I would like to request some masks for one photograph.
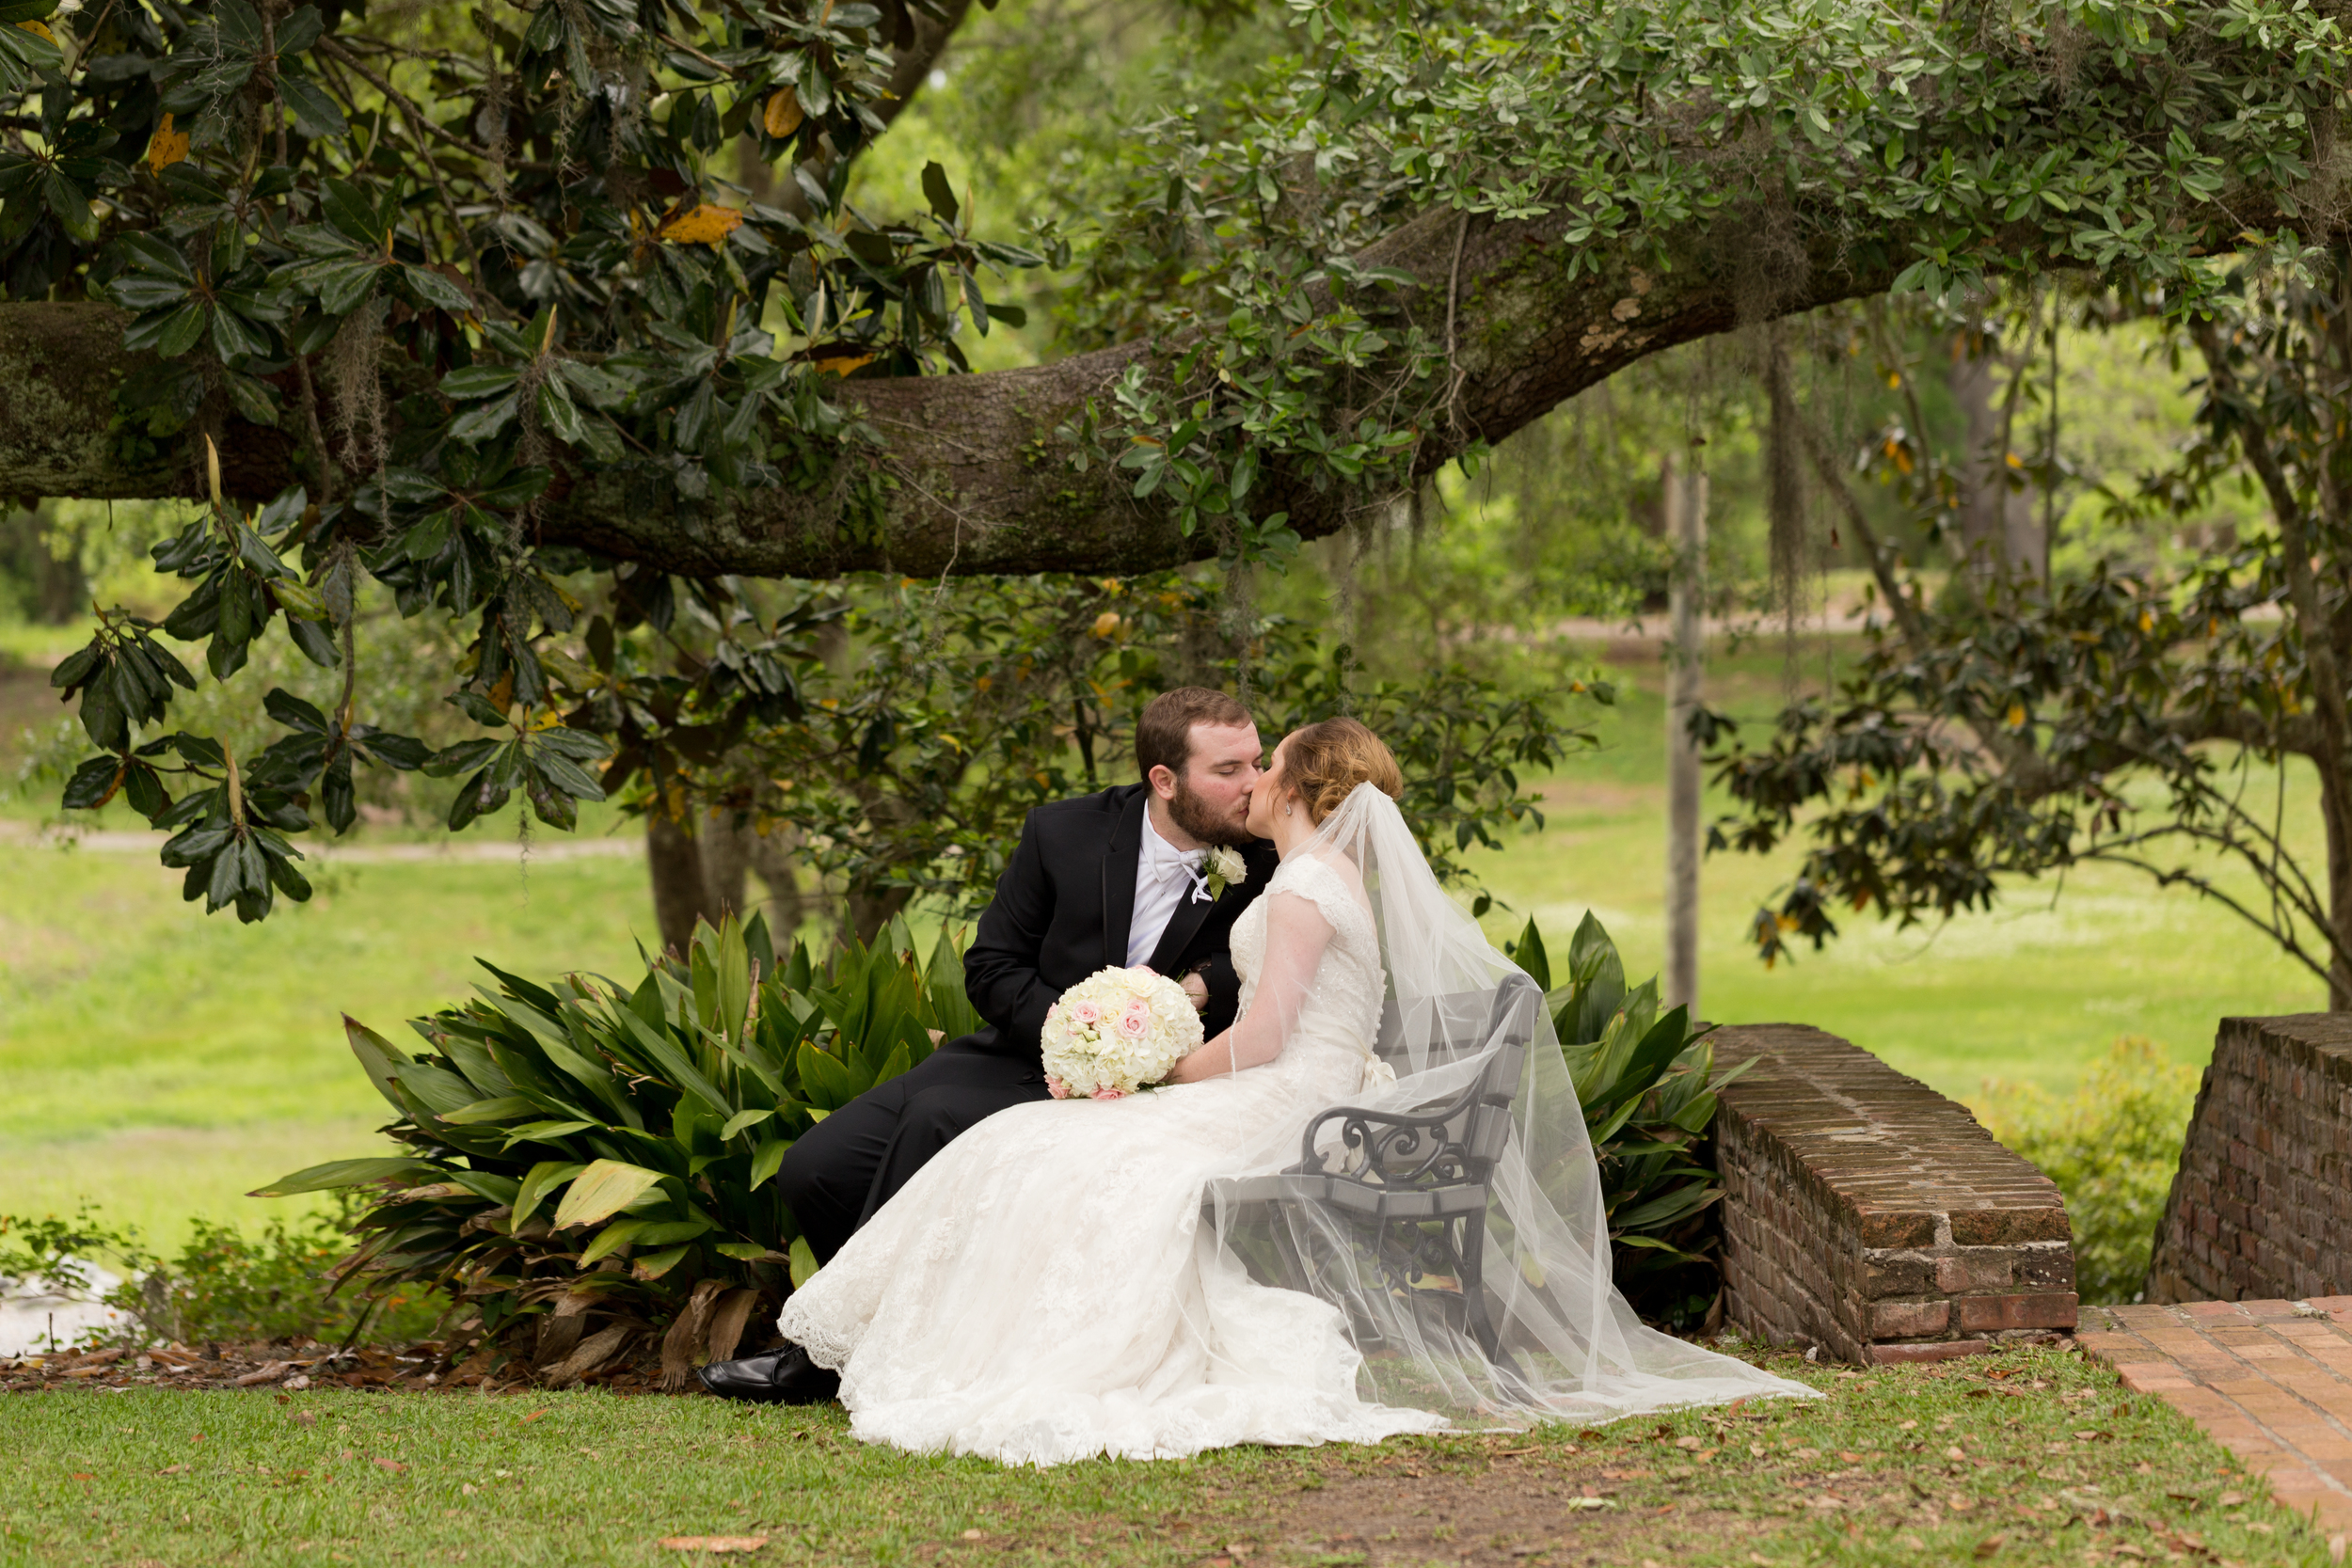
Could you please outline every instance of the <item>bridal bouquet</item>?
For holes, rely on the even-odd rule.
[[[1061,1082],[1073,1097],[1104,1097],[1128,1093],[1164,1078],[1180,1059],[1203,1044],[1200,1018],[1177,982],[1143,968],[1106,967],[1066,991],[1049,1010],[1041,1033],[1045,1071]]]

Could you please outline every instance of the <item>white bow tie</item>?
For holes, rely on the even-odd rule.
[[[1214,901],[1200,868],[1206,858],[1205,849],[1153,857],[1149,870],[1153,881],[1162,883],[1180,874],[1191,881],[1194,901]]]

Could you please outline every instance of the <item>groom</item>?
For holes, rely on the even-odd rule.
[[[1270,879],[1277,857],[1243,827],[1262,746],[1247,709],[1226,693],[1190,687],[1157,696],[1136,726],[1136,761],[1143,782],[1033,809],[964,959],[967,996],[990,1026],[944,1044],[919,1066],[834,1112],[793,1144],[776,1176],[779,1187],[820,1264],[949,1141],[998,1110],[1047,1097],[1039,1037],[1046,1011],[1064,990],[1105,966],[1144,966],[1181,980],[1211,1038],[1233,1022],[1240,986],[1228,950],[1232,923]],[[790,1344],[773,1353],[703,1368],[700,1380],[715,1395],[755,1402],[818,1402],[834,1398],[838,1379]],[[1212,890],[1202,865],[1215,846],[1238,847],[1248,872],[1237,883]]]

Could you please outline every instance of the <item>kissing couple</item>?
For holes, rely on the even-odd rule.
[[[704,1385],[722,1397],[793,1403],[840,1398],[861,1440],[1039,1465],[1094,1457],[1176,1458],[1228,1445],[1376,1441],[1400,1433],[1613,1417],[1808,1389],[1645,1327],[1613,1289],[1599,1176],[1555,1035],[1534,987],[1440,887],[1397,806],[1404,778],[1390,749],[1360,721],[1337,717],[1294,730],[1266,759],[1249,713],[1227,693],[1185,688],[1154,698],[1135,731],[1139,783],[1033,809],[964,959],[967,994],[988,1024],[820,1120],[788,1150],[776,1180],[821,1268],[785,1303],[780,1351],[703,1369]],[[1062,1099],[1043,1068],[1041,1035],[1057,999],[1107,966],[1181,979],[1205,1038],[1151,1093]],[[1368,1231],[1345,1196],[1417,1164],[1458,1182],[1485,1179],[1487,1212],[1460,1219],[1455,1256],[1484,1261],[1444,1276],[1396,1252],[1393,1227]],[[1507,1075],[1508,1122],[1491,1147],[1398,1150],[1391,1128]],[[1229,1203],[1220,1196],[1288,1171],[1279,1205]]]

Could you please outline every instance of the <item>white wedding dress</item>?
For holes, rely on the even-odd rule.
[[[783,1309],[779,1329],[840,1377],[856,1436],[906,1449],[1046,1465],[1095,1456],[1179,1457],[1227,1445],[1366,1441],[1452,1425],[1607,1420],[1662,1409],[1813,1391],[1645,1327],[1613,1286],[1602,1180],[1542,994],[1440,888],[1392,800],[1362,784],[1288,857],[1232,928],[1232,952],[1243,984],[1229,1075],[1108,1101],[1052,1100],[991,1116],[935,1156]],[[1227,1243],[1259,1248],[1245,1204],[1201,1214],[1211,1181],[1292,1168],[1316,1114],[1345,1104],[1366,1112],[1319,1128],[1315,1157],[1360,1197],[1364,1182],[1482,1181],[1487,1212],[1447,1228],[1405,1219],[1368,1241],[1356,1200],[1292,1198],[1277,1208],[1292,1263],[1310,1258],[1316,1294],[1256,1283]],[[1507,1116],[1500,1154],[1429,1135],[1429,1115],[1476,1103]],[[1472,1310],[1453,1252],[1432,1259],[1430,1244],[1465,1247],[1484,1263]],[[1396,1015],[1388,1062],[1375,1057],[1386,1003]],[[1518,1082],[1504,1100],[1486,1098],[1497,1076]]]
[[[1108,1101],[1053,1101],[1013,1107],[988,1118],[937,1154],[784,1308],[780,1330],[840,1375],[855,1435],[917,1451],[984,1455],[1003,1462],[1050,1465],[1098,1455],[1168,1459],[1231,1445],[1366,1441],[1448,1425],[1440,1415],[1363,1402],[1356,1390],[1360,1359],[1335,1307],[1307,1293],[1258,1285],[1200,1225],[1203,1187],[1254,1149],[1292,1137],[1315,1110],[1362,1098],[1384,991],[1376,927],[1360,893],[1322,858],[1304,852],[1288,859],[1232,927],[1232,950],[1248,1014],[1265,966],[1269,911],[1283,893],[1310,901],[1331,929],[1311,989],[1273,1062],[1225,1077]]]

